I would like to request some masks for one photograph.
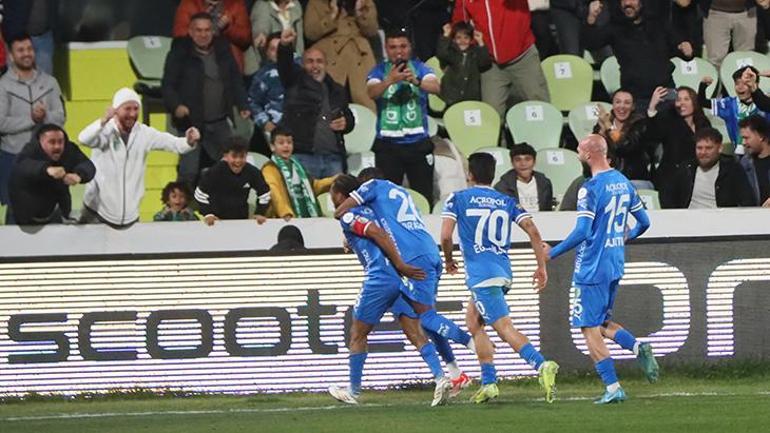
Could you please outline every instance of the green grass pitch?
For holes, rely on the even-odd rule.
[[[722,433],[770,431],[770,375],[760,374],[743,377],[664,377],[659,384],[649,385],[637,376],[622,381],[630,399],[625,403],[609,406],[596,406],[591,401],[603,390],[597,378],[568,376],[559,386],[559,399],[551,406],[543,402],[541,393],[534,380],[503,382],[499,399],[486,405],[473,405],[467,401],[478,384],[473,385],[447,406],[430,408],[431,390],[365,391],[359,407],[345,406],[325,394],[273,394],[250,396],[200,396],[181,398],[139,398],[128,396],[114,396],[94,399],[9,401],[0,404],[0,433],[34,433],[206,432],[313,432],[397,433],[402,432],[496,432],[578,432],[582,433],[617,432],[651,432]]]

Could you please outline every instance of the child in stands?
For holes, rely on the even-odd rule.
[[[183,182],[170,182],[163,188],[161,199],[165,207],[155,214],[153,220],[156,221],[188,221],[199,220],[189,205],[192,196],[192,192],[187,184]]]
[[[441,97],[448,107],[458,102],[472,100],[481,100],[480,78],[482,73],[491,67],[492,61],[488,51],[484,44],[482,33],[474,30],[473,26],[467,22],[459,22],[454,25],[448,24],[443,25],[443,34],[438,43],[436,55],[440,62],[444,73],[441,83]]]

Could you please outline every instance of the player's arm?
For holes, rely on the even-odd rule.
[[[456,224],[456,220],[454,218],[447,216],[442,216],[441,239],[441,247],[444,257],[445,269],[449,275],[453,275],[457,272],[458,268],[456,263],[453,258],[453,249],[454,245],[453,240],[453,235]]]
[[[586,216],[579,215],[578,217],[576,226],[566,239],[551,249],[546,248],[547,255],[547,259],[554,259],[559,256],[574,248],[584,241],[589,237],[593,218],[589,218]]]
[[[422,269],[405,263],[399,253],[395,245],[387,233],[374,223],[369,222],[365,227],[363,231],[363,235],[373,240],[382,251],[383,251],[399,273],[404,276],[411,279],[421,280],[425,279],[426,275]]]
[[[355,207],[361,205],[350,195],[346,200],[337,207],[335,211],[334,216],[336,219],[340,219],[343,215]]]
[[[543,245],[542,237],[532,218],[532,217],[523,219],[518,224],[529,237],[532,248],[536,257],[537,264],[537,268],[533,276],[533,281],[535,288],[538,292],[544,289],[546,286],[548,278],[546,267],[547,255]]]
[[[375,198],[375,194],[374,190],[375,186],[374,180],[371,180],[361,185],[357,190],[353,191],[350,195],[335,211],[334,216],[336,219],[340,219],[346,213],[353,208],[360,205],[364,205],[370,202]]]
[[[632,240],[640,236],[645,233],[650,226],[650,222],[649,217],[640,200],[637,205],[633,206],[630,211],[632,215],[633,215],[637,222],[636,226],[627,233],[626,237],[626,241]]]

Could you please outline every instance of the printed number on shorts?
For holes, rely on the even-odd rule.
[[[503,249],[508,244],[510,229],[510,217],[508,212],[498,209],[493,211],[489,209],[466,209],[466,216],[471,217],[479,217],[476,227],[474,244],[480,247],[483,246],[485,231],[487,239],[493,244]]]

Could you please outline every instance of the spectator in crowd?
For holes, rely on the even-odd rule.
[[[308,49],[304,52],[302,68],[294,63],[292,45],[296,39],[296,34],[291,30],[284,30],[278,50],[278,68],[281,81],[285,89],[284,110],[283,120],[287,129],[293,133],[295,157],[300,162],[311,177],[322,178],[338,174],[344,171],[345,157],[344,135],[352,130],[355,120],[348,106],[348,99],[344,88],[326,74],[326,59],[322,51],[315,48]]]
[[[376,63],[368,38],[376,36],[378,31],[377,11],[373,0],[310,0],[305,13],[305,33],[309,40],[315,41],[313,47],[323,52],[326,58],[326,68],[329,75],[338,83],[349,88],[352,102],[366,106],[374,111],[376,105],[366,92],[366,76]]]
[[[755,46],[755,39],[757,31],[757,16],[756,5],[766,10],[770,7],[770,1],[764,0],[753,1],[749,0],[703,0],[699,2],[703,17],[703,32],[707,59],[718,68],[731,47],[736,51],[752,51]]]
[[[529,212],[548,211],[553,210],[554,202],[552,182],[542,173],[534,170],[537,155],[535,149],[527,143],[520,143],[513,146],[510,151],[510,156],[513,168],[503,175],[494,187],[497,191],[513,197]]]
[[[551,29],[553,22],[550,9],[550,0],[528,0],[528,4],[531,17],[531,29],[533,33],[540,58],[544,59],[553,55],[559,54],[559,50]]]
[[[738,162],[731,156],[721,156],[723,136],[718,130],[708,127],[700,130],[695,134],[696,148],[696,158],[683,163],[674,176],[669,192],[671,196],[666,202],[675,208],[686,208],[690,209],[747,206],[756,206],[756,201],[748,182],[746,174]]]
[[[296,33],[295,50],[296,54],[301,56],[305,49],[304,40],[303,7],[297,0],[256,0],[252,7],[250,16],[251,22],[251,30],[253,38],[253,49],[246,51],[246,74],[250,75],[262,67],[265,60],[264,52],[268,51],[269,36],[273,34],[279,34],[286,29],[291,29]],[[277,60],[272,59],[272,64]]]
[[[249,219],[248,197],[251,189],[255,190],[257,196],[255,213],[254,217],[258,224],[263,224],[266,220],[265,215],[271,198],[270,189],[262,175],[260,170],[247,162],[248,143],[240,137],[232,136],[225,145],[223,158],[204,173],[198,186],[195,191],[194,196],[200,207],[206,225],[211,226],[219,219]]]
[[[179,178],[195,186],[201,170],[210,166],[220,159],[222,155],[221,147],[233,133],[230,118],[233,112],[233,107],[237,107],[242,118],[249,118],[246,92],[235,62],[225,40],[214,36],[214,22],[212,16],[205,12],[194,15],[189,21],[188,37],[174,40],[165,62],[162,84],[163,99],[167,110],[171,113],[173,125],[181,131],[193,126],[200,130],[203,144],[180,160]]]
[[[36,69],[49,75],[53,75],[53,65],[54,43],[53,27],[55,23],[57,14],[57,0],[2,0],[2,33],[6,41],[17,40],[19,37],[29,35],[36,55],[35,63]]]
[[[496,109],[502,118],[505,114],[508,102],[515,103],[528,100],[550,101],[548,91],[531,27],[531,19],[527,0],[514,0],[491,2],[464,0],[456,0],[454,8],[452,22],[473,21],[477,29],[483,34],[485,43],[490,49],[494,61],[491,68],[482,74],[481,81],[482,100]]]
[[[445,68],[444,75],[441,81],[441,96],[447,107],[459,102],[469,100],[481,101],[481,73],[491,68],[491,58],[483,40],[483,35],[474,29],[470,23],[464,22],[458,22],[453,25],[445,24],[443,28],[444,32],[437,45],[436,57],[440,60],[442,68]]]
[[[102,118],[96,120],[80,132],[78,139],[83,145],[92,148],[91,159],[96,167],[97,171],[93,181],[87,184],[84,199],[84,206],[81,218],[81,223],[93,223],[102,222],[116,228],[128,227],[138,220],[140,203],[145,191],[144,183],[145,163],[148,153],[153,150],[163,150],[180,154],[190,152],[200,139],[200,132],[194,127],[187,129],[184,137],[176,137],[168,133],[158,131],[137,121],[141,102],[140,97],[134,90],[123,88],[115,93],[112,103]]]
[[[740,121],[740,131],[746,151],[740,162],[744,169],[748,177],[748,181],[757,203],[765,208],[770,208],[770,124],[763,118],[756,115]]]
[[[282,227],[277,236],[277,243],[268,250],[272,252],[289,253],[300,253],[308,251],[304,243],[304,238],[299,228],[293,225],[287,225]]]
[[[695,158],[695,134],[698,130],[712,126],[697,101],[696,91],[688,87],[681,87],[676,90],[676,99],[673,109],[668,109],[658,114],[658,104],[675,90],[659,87],[653,92],[649,105],[647,114],[650,119],[647,132],[649,141],[662,143],[662,157],[653,178],[656,189],[660,192],[661,206],[665,208],[672,207],[672,203],[666,202],[667,198],[671,196],[666,190],[674,182],[673,178],[674,174],[682,163]]]
[[[698,0],[673,0],[671,7],[671,22],[672,28],[678,28],[684,39],[690,41],[693,48],[693,57],[702,57],[703,45],[703,16],[699,8]]]
[[[637,188],[653,189],[650,176],[648,151],[650,147],[646,138],[647,120],[645,116],[636,112],[633,96],[630,92],[624,89],[619,89],[612,94],[612,108],[609,113],[600,105],[598,105],[599,113],[597,123],[594,128],[593,132],[603,136],[608,144],[608,156],[612,161],[612,166],[623,174],[634,183]]]
[[[285,90],[280,79],[277,64],[277,54],[280,41],[280,33],[271,33],[264,45],[264,53],[262,65],[252,79],[248,94],[249,107],[257,130],[262,134],[268,136],[275,128],[282,119]]]
[[[377,102],[377,133],[373,149],[375,156],[375,165],[381,169],[388,180],[400,185],[406,173],[410,186],[427,198],[429,202],[433,203],[433,175],[434,169],[433,152],[434,146],[428,134],[428,116],[427,97],[428,93],[439,94],[440,84],[433,70],[417,59],[412,59],[411,44],[405,32],[397,31],[387,35],[385,40],[387,60],[379,64],[370,72],[367,84],[370,97]]]
[[[292,218],[298,218],[317,217],[321,216],[320,208],[316,197],[321,194],[327,192],[336,176],[329,177],[322,179],[315,179],[307,173],[301,162],[293,156],[293,137],[290,131],[279,126],[273,130],[270,147],[273,153],[271,160],[262,167],[262,174],[270,188],[271,198],[271,204],[267,216],[271,218],[282,218],[288,221]]]
[[[95,175],[95,166],[74,143],[70,142],[64,130],[59,125],[47,124],[41,126],[32,140],[18,155],[12,169],[10,185],[10,206],[5,223],[15,222],[21,225],[39,225],[51,223],[60,223],[64,220],[69,220],[72,207],[69,186],[89,182]]]
[[[745,66],[735,71],[732,75],[734,83],[736,96],[729,96],[710,100],[706,94],[707,87],[713,83],[713,78],[707,76],[703,78],[699,86],[698,95],[700,105],[705,109],[710,109],[712,114],[721,118],[725,121],[730,140],[736,147],[736,153],[743,154],[742,141],[739,132],[739,121],[756,114],[766,118],[770,118],[767,112],[760,111],[753,100],[753,94],[757,89],[758,76],[759,72],[752,66]],[[754,77],[753,87],[748,77]]]
[[[584,49],[581,43],[580,35],[582,24],[585,18],[587,3],[581,0],[550,0],[549,4],[552,18],[556,31],[560,53],[582,56]]]
[[[675,66],[669,61],[672,56],[680,55],[687,59],[691,59],[693,51],[691,43],[685,40],[682,36],[657,14],[643,14],[643,0],[619,0],[623,16],[611,19],[609,25],[597,26],[597,18],[605,6],[600,0],[593,0],[589,5],[588,15],[581,36],[588,49],[598,49],[606,45],[611,46],[617,59],[620,69],[621,86],[629,91],[635,99],[637,108],[641,110],[646,108],[650,96],[657,86],[673,88],[672,72]]]
[[[155,221],[189,221],[198,220],[198,218],[189,206],[192,196],[192,192],[189,186],[184,182],[175,181],[169,183],[162,189],[161,200],[164,205],[163,209],[157,212],[152,219]]]
[[[250,47],[252,42],[250,21],[244,0],[181,0],[176,12],[174,21],[173,36],[178,39],[188,36],[193,20],[202,14],[208,14],[211,18],[213,35],[224,39],[229,42],[230,49],[240,74],[244,72],[244,50]]]
[[[31,38],[27,35],[22,34],[10,41],[11,68],[0,79],[0,204],[8,204],[8,184],[10,177],[10,170],[15,157],[32,138],[35,129],[45,123],[62,126],[65,121],[65,112],[60,88],[55,78],[36,69],[36,57]]]

